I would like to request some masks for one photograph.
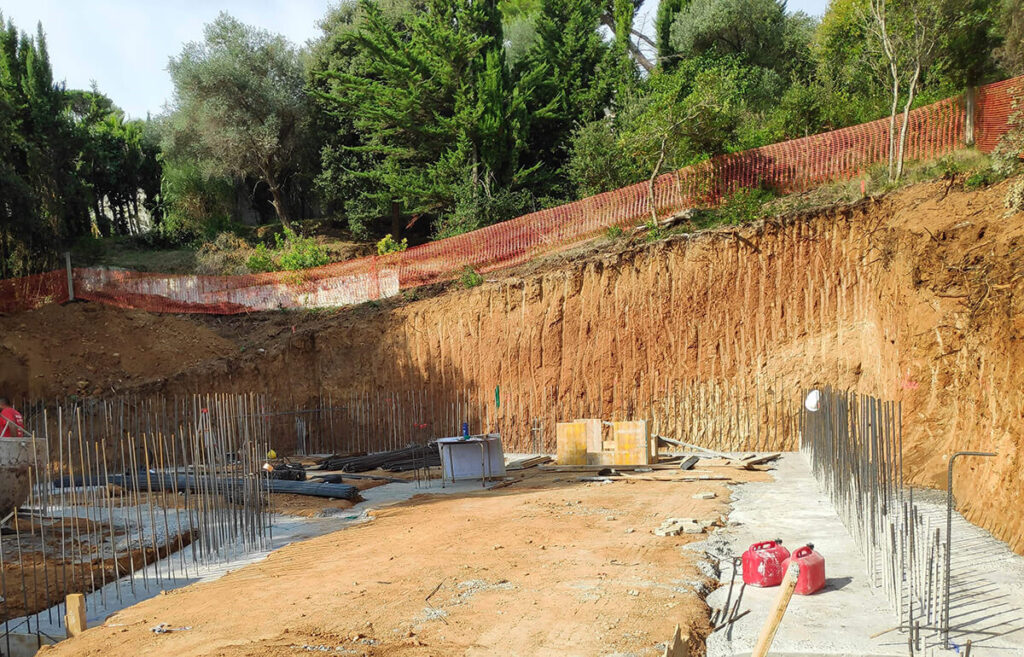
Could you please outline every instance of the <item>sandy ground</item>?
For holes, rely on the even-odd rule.
[[[705,536],[654,537],[652,530],[668,517],[718,519],[727,511],[728,481],[619,481],[607,484],[578,482],[574,473],[541,473],[533,469],[524,480],[498,490],[455,496],[420,495],[403,504],[374,512],[374,521],[285,548],[218,580],[170,592],[113,615],[102,625],[46,651],[48,655],[204,655],[233,656],[298,655],[313,651],[363,655],[602,655],[621,653],[656,655],[677,623],[699,639],[708,632],[707,608],[696,591],[709,580],[697,562],[702,553],[680,548]],[[714,473],[745,480],[768,478],[763,473],[716,468]],[[182,630],[158,635],[150,629],[162,623]],[[715,491],[716,499],[695,501],[694,494]]]

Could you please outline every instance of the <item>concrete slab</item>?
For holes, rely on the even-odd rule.
[[[950,605],[950,643],[961,654],[968,638],[972,643],[972,656],[1024,656],[1024,558],[1012,552],[1007,544],[994,538],[989,532],[971,523],[954,511],[952,530]],[[923,517],[930,519],[932,527],[941,526],[945,532],[946,506],[944,491],[915,491],[915,503]]]
[[[907,634],[894,631],[872,640],[871,635],[896,626],[899,621],[881,590],[869,587],[864,557],[840,521],[831,503],[820,491],[803,454],[786,454],[778,463],[774,482],[736,485],[729,524],[708,543],[721,558],[721,580],[727,584],[733,575],[728,556],[738,556],[753,542],[781,537],[790,551],[809,541],[826,559],[827,588],[812,596],[793,598],[771,650],[772,657],[892,657],[908,655]],[[1008,546],[954,512],[952,537],[951,620],[951,649],[944,649],[938,641],[928,639],[919,655],[962,655],[968,638],[972,643],[972,656],[1024,657],[1024,558],[1012,552]],[[752,612],[729,627],[712,634],[708,642],[708,657],[748,656],[779,589],[745,588],[740,611],[749,608]],[[915,491],[915,503],[933,527],[945,525],[945,494],[937,491]],[[727,586],[714,591],[707,599],[712,608],[722,607],[728,594]],[[733,598],[735,602],[742,577],[737,573]]]
[[[819,491],[808,464],[802,454],[785,454],[777,463],[774,482],[740,484],[733,489],[734,502],[727,527],[719,531],[716,538],[726,540],[729,555],[740,556],[753,542],[781,538],[791,551],[810,541],[826,560],[827,587],[813,596],[794,596],[777,634],[770,653],[774,657],[904,657],[907,653],[906,636],[893,632],[873,640],[868,637],[899,624],[882,592],[869,587],[864,559],[829,502]],[[750,613],[726,628],[713,633],[708,640],[708,657],[749,657],[759,632],[778,594],[778,588],[745,587],[739,612],[750,608]],[[712,592],[707,603],[713,608],[724,606],[728,590],[726,586]],[[720,565],[722,581],[727,585],[733,574],[731,564],[726,557]],[[741,575],[738,571],[732,599],[734,604],[741,582]]]

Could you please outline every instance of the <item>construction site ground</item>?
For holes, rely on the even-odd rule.
[[[373,520],[276,550],[265,559],[210,581],[167,592],[110,616],[101,626],[46,650],[52,655],[191,655],[250,656],[306,654],[311,651],[361,655],[559,655],[660,654],[677,624],[700,646],[710,629],[703,595],[718,582],[715,566],[700,550],[683,549],[707,535],[655,536],[652,531],[668,517],[688,517],[721,523],[728,514],[729,482],[768,479],[766,472],[715,467],[713,480],[683,481],[680,474],[649,473],[607,483],[578,481],[582,474],[533,470],[517,475],[523,479],[491,491],[460,483],[457,493],[442,495],[435,480],[434,491],[370,512]],[[366,492],[378,494],[416,484],[392,484]],[[151,629],[162,624],[174,631],[156,634]],[[714,492],[714,499],[695,499],[696,494]]]

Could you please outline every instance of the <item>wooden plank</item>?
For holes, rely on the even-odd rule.
[[[675,463],[670,464],[628,465],[609,464],[605,465],[544,465],[538,466],[538,470],[554,472],[597,472],[607,469],[623,472],[630,472],[638,470],[644,471],[649,470],[655,471],[666,470],[670,470],[679,471],[679,465]]]
[[[711,454],[717,457],[725,459],[732,459],[733,457],[727,454],[696,445],[668,438],[657,434],[654,438],[667,444],[679,447],[684,447],[689,449]]]
[[[506,471],[513,471],[529,469],[543,464],[550,463],[553,459],[549,456],[539,456],[519,460],[512,462],[506,466]]]
[[[679,467],[680,470],[689,470],[693,468],[701,459],[697,456],[691,456],[686,458],[680,462]]]
[[[80,593],[74,593],[66,595],[66,607],[65,624],[67,637],[70,638],[79,635],[87,629],[85,604],[84,595]]]
[[[666,646],[662,657],[689,657],[689,638],[688,634],[684,639],[681,635],[680,625],[676,625],[672,640]]]
[[[556,458],[559,465],[584,466],[587,462],[585,424],[581,422],[565,422],[556,424],[556,443],[557,451]]]
[[[753,649],[751,657],[766,657],[794,592],[799,574],[799,563],[791,562],[781,584],[780,589],[772,610],[764,624]]]
[[[741,462],[742,467],[747,468],[751,466],[764,464],[776,460],[781,457],[781,453],[777,452],[761,456],[754,456],[743,459]]]

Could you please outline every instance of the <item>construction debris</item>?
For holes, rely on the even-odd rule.
[[[766,464],[775,460],[781,457],[781,453],[776,452],[765,455],[759,456],[755,454],[750,455],[738,460],[731,460],[730,465],[736,465],[748,470],[753,469],[753,466]]]
[[[667,518],[659,527],[655,529],[653,533],[658,536],[675,536],[681,534],[703,534],[706,528],[705,524],[692,518]],[[711,526],[709,522],[707,526]]]
[[[134,476],[117,474],[108,475],[107,482],[128,489],[157,492],[175,492],[187,490],[194,492],[218,492],[229,498],[240,497],[243,492],[253,488],[255,484],[253,478],[235,477],[217,477],[185,475],[174,475],[163,473],[141,472]],[[264,486],[272,493],[283,493],[335,499],[345,499],[353,501],[360,501],[359,490],[355,487],[347,484],[267,479]],[[64,477],[54,480],[54,488],[60,488],[68,485],[72,478]]]
[[[700,456],[692,455],[682,459],[679,464],[679,469],[684,470],[691,470],[700,460]]]
[[[523,470],[552,462],[553,460],[550,456],[542,455],[538,456],[530,457],[510,462],[506,467],[506,471]]]

